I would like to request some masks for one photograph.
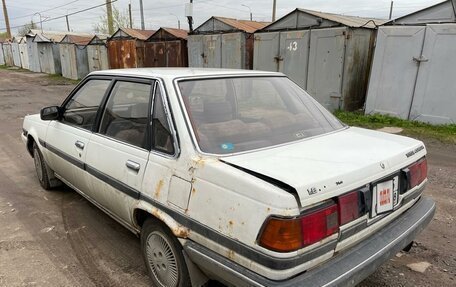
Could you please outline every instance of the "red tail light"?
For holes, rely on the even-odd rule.
[[[301,222],[303,237],[303,246],[307,246],[317,242],[337,232],[339,227],[338,220],[338,209],[336,204],[333,204],[328,207],[318,210],[306,215],[301,218]]]
[[[355,191],[338,197],[339,219],[339,225],[343,225],[355,219],[359,218],[360,214],[359,205],[359,191]]]
[[[422,159],[412,165],[408,167],[408,174],[409,188],[407,189],[411,189],[420,184],[427,178],[427,162],[426,158],[422,158]]]

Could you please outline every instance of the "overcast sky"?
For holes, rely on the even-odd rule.
[[[297,7],[327,12],[377,18],[387,18],[391,0],[277,0],[277,19]],[[103,0],[5,0],[7,4],[11,28],[31,21],[32,17],[35,22],[39,22],[39,15],[32,15],[38,11],[45,17],[53,18],[107,2]],[[249,9],[242,4],[249,6],[252,11],[254,20],[263,21],[271,21],[272,0],[194,0],[194,6],[193,11],[195,28],[211,16],[222,16],[240,19],[249,19]],[[185,4],[190,0],[143,0],[146,29],[156,29],[160,27],[177,27],[177,17],[181,22],[181,27],[188,29],[188,25],[185,16]],[[103,6],[80,14],[69,16],[70,27],[73,32],[92,32],[95,25],[106,11]],[[393,18],[418,10],[443,1],[444,0],[394,0]],[[135,29],[140,27],[139,0],[119,0],[113,4],[120,10],[126,12],[129,3],[131,3]],[[66,30],[65,18],[43,23],[43,29],[52,30]],[[5,31],[4,15],[0,12],[0,31]],[[13,28],[13,34],[17,33],[17,28]]]

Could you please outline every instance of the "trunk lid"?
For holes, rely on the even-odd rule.
[[[358,128],[351,127],[346,129],[314,138],[268,149],[242,154],[224,157],[221,159],[228,163],[274,179],[282,182],[294,188],[298,194],[301,206],[307,206],[352,190],[388,175],[412,163],[425,155],[426,151],[422,142],[411,138]]]

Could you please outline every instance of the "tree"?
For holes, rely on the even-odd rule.
[[[18,31],[18,36],[21,37],[25,36],[31,29],[36,29],[37,27],[37,25],[31,19],[31,22],[22,26]]]
[[[115,32],[118,28],[125,27],[129,27],[129,21],[128,10],[127,8],[124,12],[118,10],[114,4],[112,7],[113,22],[114,30]],[[99,23],[93,25],[94,32],[98,34],[109,34],[107,13],[104,13],[100,18]]]

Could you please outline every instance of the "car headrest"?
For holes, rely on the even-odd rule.
[[[204,102],[204,110],[203,114],[204,120],[207,123],[216,123],[229,121],[233,119],[233,109],[230,103],[226,101],[222,101],[224,102]]]

